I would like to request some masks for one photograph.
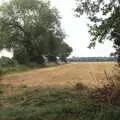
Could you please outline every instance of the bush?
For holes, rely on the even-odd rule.
[[[0,79],[1,81],[2,74],[2,70],[0,68]]]
[[[9,57],[1,57],[0,62],[0,67],[13,67],[17,65],[17,61],[13,59],[7,58]]]

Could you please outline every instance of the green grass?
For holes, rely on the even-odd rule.
[[[17,73],[30,71],[34,69],[38,69],[43,68],[45,67],[41,65],[32,67],[25,66],[19,65],[20,66],[12,67],[1,67],[0,70],[0,74],[5,75],[6,74],[10,74]],[[47,67],[46,65],[47,68],[51,67],[55,67],[60,65],[56,63],[48,63]]]
[[[18,93],[10,97],[4,99],[6,100],[5,104],[9,105],[6,107],[0,107],[0,118],[8,118],[11,120],[120,120],[120,106],[114,106],[109,104],[105,104],[94,101],[88,98],[89,92],[88,88],[81,91],[78,91],[74,89],[70,88],[43,88],[35,89],[25,88],[21,88],[18,90],[22,92]]]
[[[25,66],[20,66],[18,67],[9,67],[7,68],[3,67],[5,68],[0,68],[0,70],[2,75],[6,74],[10,74],[22,72],[29,71],[33,69]]]

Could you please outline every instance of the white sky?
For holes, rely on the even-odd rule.
[[[88,49],[87,47],[89,44],[90,40],[88,30],[87,24],[88,22],[87,18],[84,16],[80,18],[76,18],[74,15],[74,13],[73,9],[75,8],[76,4],[75,5],[75,0],[50,0],[53,7],[54,5],[59,11],[62,18],[61,23],[62,23],[62,27],[65,31],[68,36],[67,37],[65,41],[73,48],[73,52],[71,56],[87,57],[96,56],[109,56],[112,51],[113,53],[114,49],[112,47],[112,43],[108,41],[105,42],[105,44],[98,44],[95,49]],[[8,1],[6,0],[0,0],[0,3],[4,1]],[[8,54],[3,52],[4,53],[1,53],[6,55]],[[10,54],[8,55],[9,57],[10,55]]]

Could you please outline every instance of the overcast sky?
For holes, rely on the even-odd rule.
[[[112,43],[107,41],[106,40],[105,44],[98,44],[95,49],[88,49],[87,47],[89,44],[90,38],[89,36],[87,24],[88,22],[87,18],[84,16],[80,18],[76,18],[74,15],[74,13],[73,9],[74,9],[76,5],[75,0],[50,0],[52,5],[52,6],[56,7],[59,11],[60,12],[60,16],[62,17],[61,21],[62,27],[65,31],[67,35],[67,36],[65,41],[73,48],[73,52],[71,56],[87,57],[96,56],[109,56],[111,52],[113,52],[114,51],[112,47]],[[5,1],[7,0],[0,0],[0,2]],[[3,53],[5,52],[1,53],[6,55],[8,53]]]

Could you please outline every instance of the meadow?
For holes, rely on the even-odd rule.
[[[120,120],[120,104],[111,104],[106,102],[102,102],[95,100],[90,97],[91,93],[95,91],[97,88],[101,88],[108,83],[108,77],[112,76],[114,70],[115,64],[114,62],[79,62],[77,63],[71,63],[63,65],[48,68],[36,69],[29,71],[11,74],[3,75],[0,82],[0,120]]]

